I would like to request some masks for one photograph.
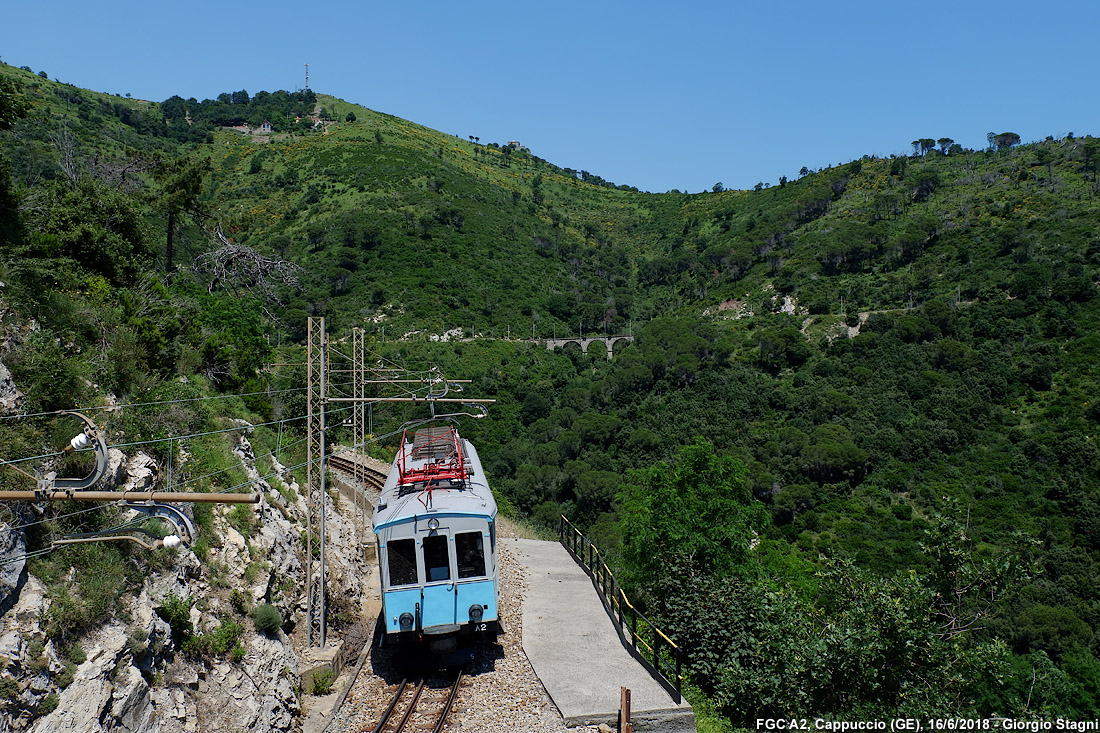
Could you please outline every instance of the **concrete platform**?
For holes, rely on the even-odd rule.
[[[614,727],[617,721],[621,686],[631,689],[632,720],[636,731],[659,731],[663,733],[695,733],[693,708],[685,701],[677,705],[664,689],[624,647],[589,577],[560,544],[553,542],[517,539],[506,541],[510,550],[527,572],[528,588],[522,616],[522,645],[536,673],[561,713],[567,726],[608,724]]]

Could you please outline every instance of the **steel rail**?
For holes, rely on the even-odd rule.
[[[451,711],[462,679],[465,671],[461,668],[457,671],[456,678],[439,719],[432,733],[440,733],[447,717]]]
[[[381,489],[385,482],[387,473],[358,462],[346,458],[335,456],[329,456],[328,461],[333,468],[343,473],[356,477],[361,475],[370,484],[376,488]]]
[[[400,699],[408,683],[408,679],[403,679],[386,709],[383,713],[379,721],[372,731],[372,733],[381,733],[382,729],[388,723],[389,718]]]
[[[402,733],[415,710],[425,686],[426,680],[422,678],[419,683],[405,712],[394,731],[394,733]]]

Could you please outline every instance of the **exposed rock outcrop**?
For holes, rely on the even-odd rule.
[[[0,521],[0,576],[0,617],[8,612],[17,599],[18,593],[26,579],[26,535],[23,527],[30,514],[22,504],[10,503],[0,514],[4,521]]]
[[[306,576],[302,538],[308,509],[298,485],[282,466],[265,458],[260,469],[246,435],[239,435],[231,445],[253,487],[263,497],[259,504],[241,509],[221,505],[213,510],[214,534],[208,537],[209,548],[201,558],[185,546],[158,560],[138,594],[122,598],[112,620],[80,640],[85,655],[77,666],[54,648],[41,627],[53,601],[44,583],[36,578],[0,565],[0,600],[6,586],[13,607],[0,620],[0,682],[18,689],[0,713],[0,731],[97,733],[106,732],[188,733],[214,730],[301,731],[301,655],[306,644]],[[333,500],[327,507],[328,595],[344,623],[358,609],[371,572],[360,548],[370,527],[349,514],[354,507]],[[194,639],[212,639],[228,621],[241,627],[235,646],[224,654],[196,644],[185,650],[183,639],[157,612],[173,597],[189,606]],[[120,489],[143,490],[156,486],[159,468],[149,456],[140,453],[130,456],[111,450],[107,483]],[[267,602],[282,613],[283,629],[270,637],[256,631],[246,611]],[[0,554],[7,536],[22,537],[17,532],[0,533]],[[24,554],[23,545],[11,545],[8,552]],[[338,638],[338,628],[330,622],[330,638]]]
[[[9,415],[18,413],[22,407],[23,395],[16,387],[11,374],[7,367],[0,361],[0,414]]]

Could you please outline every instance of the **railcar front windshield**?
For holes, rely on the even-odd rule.
[[[457,534],[455,540],[458,563],[458,575],[459,579],[478,577],[486,575],[486,571],[482,532],[465,532]]]
[[[396,586],[413,585],[417,583],[417,570],[415,544],[414,539],[398,539],[387,542],[387,549],[389,572],[389,586]]]

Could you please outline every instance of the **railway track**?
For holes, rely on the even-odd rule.
[[[385,482],[388,473],[339,454],[331,454],[327,459],[329,466],[343,473],[361,478],[365,483],[377,490],[381,489]]]
[[[463,677],[463,671],[459,669],[452,684],[448,687],[429,687],[425,678],[421,678],[414,681],[404,680],[398,686],[380,719],[370,733],[401,733],[407,730],[440,733],[452,708]]]

